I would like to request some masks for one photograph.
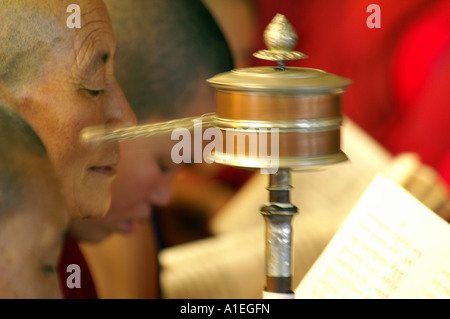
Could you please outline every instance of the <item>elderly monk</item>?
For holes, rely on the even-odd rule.
[[[59,190],[59,185],[43,145],[35,133],[23,119],[8,107],[0,102],[0,281],[0,298],[61,298],[60,287],[55,269],[61,249],[63,234],[67,225],[67,215],[64,209],[62,197]]]
[[[103,216],[110,206],[111,184],[116,174],[116,168],[119,162],[119,149],[117,144],[86,145],[79,142],[79,132],[87,126],[133,124],[136,120],[114,76],[113,65],[115,50],[115,41],[107,9],[101,0],[0,0],[0,80],[5,83],[0,84],[0,90],[9,91],[15,100],[12,107],[26,119],[42,140],[48,152],[49,157],[61,182],[62,193],[67,203],[71,219]],[[81,28],[69,28],[67,22],[69,15],[67,9],[70,4],[80,5]]]

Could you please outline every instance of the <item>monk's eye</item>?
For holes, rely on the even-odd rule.
[[[85,89],[86,92],[90,95],[94,97],[100,96],[100,95],[104,93],[104,90],[93,90]]]

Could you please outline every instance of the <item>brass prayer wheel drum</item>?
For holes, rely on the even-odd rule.
[[[223,139],[223,149],[212,156],[216,162],[234,166],[249,167],[266,167],[266,162],[260,160],[261,156],[259,146],[267,140],[267,150],[278,150],[279,168],[299,168],[336,163],[347,159],[340,146],[340,130],[342,119],[341,106],[342,94],[351,82],[347,79],[315,68],[285,67],[285,60],[304,58],[304,54],[291,50],[296,41],[285,41],[291,38],[296,39],[296,35],[289,23],[282,15],[277,15],[265,31],[265,39],[271,49],[260,51],[254,55],[264,59],[278,61],[278,67],[253,67],[238,69],[216,75],[207,81],[215,88],[216,102],[216,127],[221,130]],[[252,142],[258,145],[258,153],[251,152]],[[230,138],[234,138],[235,148],[227,147]],[[246,142],[246,147],[239,150],[239,139]],[[278,131],[278,140],[272,138],[273,131]],[[226,133],[233,129],[233,136]],[[289,45],[288,49],[282,45]]]
[[[248,144],[244,154],[238,154],[237,146],[230,154],[230,148],[226,148],[227,138],[226,129],[234,129],[238,141],[240,135],[256,135],[259,146],[260,128],[267,128],[267,137],[268,149],[273,150],[270,129],[277,128],[279,133],[278,145],[279,155],[279,167],[291,167],[289,168],[330,164],[346,160],[346,155],[340,150],[340,128],[342,120],[341,107],[341,95],[349,84],[348,80],[317,69],[295,67],[282,69],[267,67],[257,67],[239,69],[217,75],[207,81],[216,89],[216,125],[223,133],[224,146],[222,154],[215,154],[214,159],[219,162],[237,166],[246,165],[250,167],[264,167],[263,162],[258,166],[258,156],[250,156]],[[240,158],[236,162],[232,158]]]

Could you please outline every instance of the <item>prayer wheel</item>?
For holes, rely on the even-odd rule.
[[[245,168],[260,168],[269,169],[269,202],[260,209],[266,224],[266,283],[263,293],[264,298],[275,298],[279,299],[294,298],[294,294],[291,288],[292,277],[291,272],[292,217],[299,211],[290,201],[290,174],[292,170],[304,169],[341,162],[348,159],[341,149],[340,132],[342,121],[341,102],[343,93],[350,83],[348,79],[314,68],[286,67],[286,60],[301,59],[307,57],[302,53],[291,50],[296,46],[297,36],[291,25],[283,15],[277,14],[264,32],[264,40],[269,49],[256,52],[255,57],[278,62],[276,67],[253,67],[238,69],[217,75],[208,80],[215,90],[216,102],[216,110],[214,126],[220,130],[219,139],[222,144],[211,156],[215,162]]]
[[[340,146],[340,127],[342,122],[341,103],[342,94],[350,83],[348,79],[317,69],[301,67],[285,67],[285,61],[306,58],[304,54],[292,50],[296,43],[297,36],[289,23],[283,15],[277,14],[265,31],[264,38],[270,50],[262,50],[254,54],[258,58],[277,61],[278,65],[274,67],[253,67],[237,69],[216,75],[207,81],[215,88],[216,102],[216,113],[215,126],[223,132],[223,148],[213,154],[214,161],[228,165],[246,167],[265,167],[268,162],[262,160],[266,154],[261,154],[260,144],[267,143],[267,150],[278,153],[278,167],[283,168],[299,168],[336,163],[347,159]],[[276,132],[279,138],[272,138]],[[245,143],[245,149],[239,142]],[[235,138],[234,143],[228,139]]]

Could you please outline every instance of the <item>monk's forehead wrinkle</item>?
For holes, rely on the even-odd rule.
[[[92,29],[89,33],[81,35],[79,35],[77,41],[75,42],[76,48],[75,46],[75,51],[77,62],[77,64],[81,66],[85,61],[88,56],[88,54],[94,43],[93,39],[92,38],[94,34],[95,36],[98,31],[99,33],[101,29],[102,28],[99,27]]]
[[[112,55],[115,47],[115,42],[113,36],[111,32],[107,27],[108,25],[102,23],[94,22],[89,22],[85,27],[84,31],[78,33],[76,42],[75,43],[75,51],[77,63],[80,67],[84,64],[89,63],[91,58],[97,58],[97,52],[94,57],[92,55],[94,45],[101,45],[103,52],[101,52],[102,56],[105,55]]]

